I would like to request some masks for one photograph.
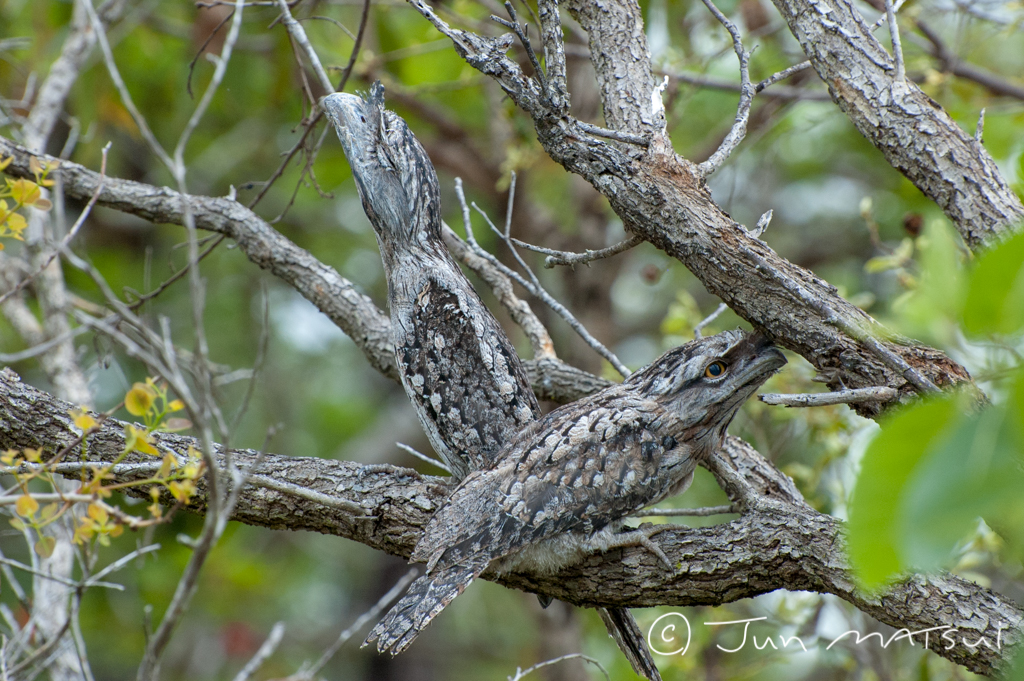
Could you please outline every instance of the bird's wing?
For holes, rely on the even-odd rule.
[[[624,402],[618,397],[596,403],[584,400],[547,415],[506,451],[496,468],[470,474],[432,518],[412,557],[428,563],[428,569],[479,562],[481,555],[495,560],[525,546],[568,531],[589,535],[620,518],[659,499],[694,469],[688,446],[671,437],[656,435],[661,414],[652,403]]]

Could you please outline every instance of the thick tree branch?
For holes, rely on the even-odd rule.
[[[922,192],[940,206],[973,250],[992,243],[1024,220],[1024,204],[1009,187],[983,146],[959,127],[945,111],[912,82],[897,80],[894,60],[872,34],[868,25],[848,0],[773,0],[836,102],[862,134],[881,151],[889,163],[913,182]]]
[[[391,344],[390,320],[367,295],[360,293],[352,283],[283,236],[251,210],[231,198],[190,195],[188,200],[197,228],[222,234],[234,240],[249,260],[288,283],[349,335],[378,371],[396,380],[398,376]],[[183,224],[182,201],[178,192],[141,183],[102,176],[77,164],[64,161],[59,170],[65,195],[88,201],[102,185],[97,203],[158,223]],[[526,363],[535,390],[540,397],[560,402],[572,401],[594,389],[594,378],[554,358],[543,358]],[[19,177],[33,178],[28,161],[34,154],[0,136],[0,158],[14,157],[6,173]],[[52,157],[37,155],[41,160]]]
[[[541,578],[517,574],[496,580],[505,585],[548,595],[580,606],[628,607],[718,605],[784,588],[835,594],[888,625],[913,631],[940,627],[928,636],[931,650],[978,673],[993,674],[1011,658],[1011,646],[1021,639],[1024,612],[1012,602],[980,586],[949,574],[911,577],[876,596],[857,590],[845,562],[841,522],[806,506],[791,481],[742,441],[729,437],[724,453],[711,468],[744,514],[737,520],[705,528],[668,530],[658,535],[658,542],[680,568],[673,575],[643,548],[618,550],[593,557],[557,575]],[[268,454],[250,484],[241,493],[232,518],[244,523],[280,529],[309,530],[346,537],[394,555],[408,557],[425,523],[447,494],[446,481],[397,467]],[[78,438],[68,412],[74,406],[24,384],[9,369],[0,373],[0,448],[44,447],[51,452]],[[90,461],[111,461],[122,452],[124,423],[108,418],[89,442]],[[131,456],[114,471],[118,482],[144,478],[159,462],[153,457]],[[157,434],[158,448],[184,454],[195,439],[179,435]],[[246,467],[261,454],[251,450],[232,450],[235,465]],[[202,514],[206,488],[201,487],[191,510]],[[294,489],[312,491],[337,503],[323,503],[318,497],[291,493]],[[956,646],[941,638],[942,630],[954,631]],[[980,636],[988,637],[991,647],[975,645]],[[148,498],[146,489],[134,489],[134,493]]]
[[[448,26],[422,0],[409,1],[452,41],[457,52],[474,67],[495,78],[512,100],[533,118],[540,142],[548,154],[570,171],[579,174],[605,195],[627,229],[683,262],[711,292],[727,303],[733,310],[779,344],[802,355],[816,367],[833,389],[889,386],[907,394],[915,389],[900,375],[907,371],[894,369],[871,346],[839,330],[843,328],[863,329],[862,337],[874,340],[937,386],[946,387],[971,380],[964,369],[938,351],[893,337],[872,319],[838,295],[835,288],[808,271],[781,258],[763,242],[751,236],[715,203],[696,165],[676,155],[665,135],[654,132],[649,147],[609,144],[585,135],[571,116],[546,105],[533,80],[526,77],[515,62],[505,55],[512,37],[487,38]],[[603,97],[606,123],[613,129],[659,130],[659,113],[646,41],[635,2],[606,5],[571,1],[566,4],[587,31]],[[865,404],[857,407],[864,416],[878,414],[879,406]]]

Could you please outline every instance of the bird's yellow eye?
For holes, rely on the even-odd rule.
[[[712,379],[716,379],[722,377],[726,371],[726,365],[720,361],[715,361],[707,366],[704,373],[705,377]]]

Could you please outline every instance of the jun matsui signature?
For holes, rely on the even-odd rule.
[[[856,630],[849,630],[827,643],[826,651],[849,637],[855,646],[876,638],[879,645],[884,648],[897,641],[905,640],[916,646],[915,637],[928,649],[931,636],[945,641],[944,650],[950,650],[959,643],[973,650],[983,645],[994,650],[1002,650],[1002,632],[1007,626],[999,624],[994,645],[985,635],[972,642],[965,635],[958,638],[959,630],[952,626],[940,626],[914,631],[904,628],[898,630],[886,639],[880,632],[872,632],[865,635]],[[692,632],[689,621],[683,613],[671,612],[662,615],[653,622],[648,633],[648,645],[653,652],[662,655],[685,655],[690,645]],[[751,623],[767,620],[767,616],[737,620],[716,622],[703,622],[704,626],[719,626],[742,625],[743,629],[742,640],[736,648],[726,648],[720,645],[715,646],[720,650],[727,653],[740,652],[747,644],[749,639],[758,651],[769,647],[775,650],[800,647],[806,653],[808,649],[801,637],[777,635],[778,645],[771,635],[761,640],[749,630]],[[677,631],[677,626],[685,629],[685,643],[673,650],[664,649],[668,646],[678,646],[683,637],[683,631]]]

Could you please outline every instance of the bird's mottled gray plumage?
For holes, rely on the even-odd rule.
[[[735,331],[694,341],[671,351],[623,383],[553,411],[514,437],[492,468],[475,471],[465,478],[431,519],[411,558],[427,564],[427,571],[369,635],[367,642],[377,641],[378,649],[401,653],[433,618],[484,570],[551,572],[576,562],[589,553],[613,546],[620,521],[631,513],[684,489],[691,479],[697,461],[720,446],[727,427],[739,406],[786,360],[761,336]],[[708,376],[704,371],[715,361],[725,364],[721,376]]]
[[[445,247],[441,237],[440,199],[436,174],[427,154],[400,116],[384,108],[384,87],[377,81],[366,98],[340,93],[327,96],[322,102],[348,157],[365,211],[375,230],[387,275],[393,342],[403,385],[435,450],[444,459],[456,479],[492,464],[502,445],[540,415],[540,408],[520,360],[503,330],[481,301]]]

